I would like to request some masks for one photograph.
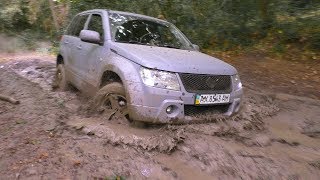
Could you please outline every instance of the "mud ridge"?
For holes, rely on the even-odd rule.
[[[175,131],[169,130],[165,128],[156,129],[152,129],[153,132],[148,134],[140,134],[146,130],[142,129],[136,129],[132,127],[132,129],[138,132],[138,133],[128,133],[121,130],[117,131],[118,127],[112,124],[112,122],[108,122],[104,120],[99,119],[89,118],[71,117],[69,121],[66,124],[70,127],[90,136],[94,136],[106,140],[106,142],[115,146],[126,146],[133,147],[148,151],[155,151],[167,153],[170,153],[175,150],[178,145],[183,142],[185,137],[183,129]],[[119,126],[127,126],[122,124]]]

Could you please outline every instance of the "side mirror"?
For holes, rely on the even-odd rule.
[[[80,34],[80,38],[82,41],[92,43],[101,45],[99,44],[101,44],[101,40],[100,35],[98,32],[89,30],[81,30]]]
[[[200,49],[198,45],[194,44],[192,44],[193,48],[197,51],[200,51]]]

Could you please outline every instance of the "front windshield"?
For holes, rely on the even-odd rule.
[[[194,50],[192,45],[182,34],[175,26],[167,22],[159,21],[151,19],[143,18],[137,16],[118,14],[120,13],[110,13],[109,16],[111,28],[111,32],[112,40],[116,42],[137,44],[153,46],[165,47],[172,48],[190,50]]]

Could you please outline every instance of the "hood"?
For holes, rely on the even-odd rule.
[[[236,69],[230,65],[218,59],[197,51],[193,51],[177,49],[160,47],[154,46],[149,46],[133,44],[112,42],[111,47],[112,51],[140,65],[148,68],[162,70],[172,72],[184,73],[203,74],[233,75],[237,73]]]

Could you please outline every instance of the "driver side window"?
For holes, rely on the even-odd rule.
[[[101,42],[105,41],[104,40],[104,32],[103,28],[102,17],[98,14],[92,14],[90,21],[88,25],[88,30],[90,30],[95,31],[99,33],[101,38]]]
[[[80,32],[84,29],[84,26],[87,20],[88,16],[89,15],[79,15],[75,17],[69,26],[66,32],[67,35],[76,36],[74,37],[79,37]]]

